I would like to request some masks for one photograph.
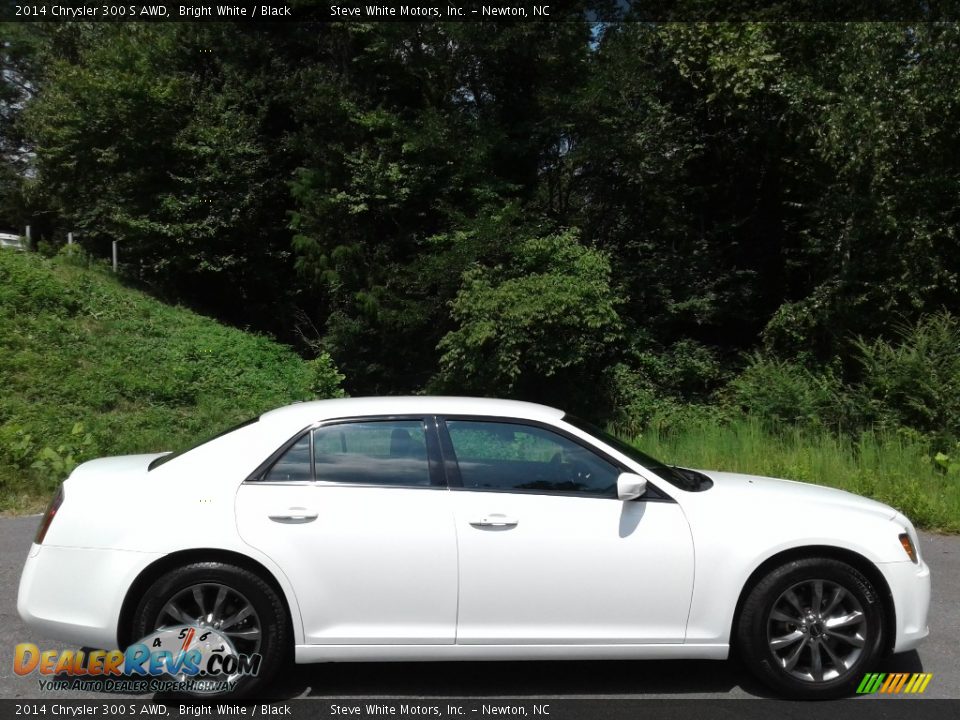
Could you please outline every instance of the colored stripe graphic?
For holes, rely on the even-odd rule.
[[[930,673],[867,673],[863,678],[856,691],[857,694],[869,694],[873,693],[892,694],[916,694],[923,693],[934,675]]]
[[[910,675],[909,673],[895,673],[890,675],[888,679],[880,691],[889,694],[898,694]]]
[[[899,678],[898,674],[894,673],[889,675],[886,680],[881,687],[879,691],[881,693],[888,693],[891,686],[896,684],[896,682]]]
[[[891,690],[891,692],[900,693],[903,687],[912,674],[908,673],[902,673],[898,682],[897,683],[895,688]]]

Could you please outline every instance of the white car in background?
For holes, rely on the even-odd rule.
[[[18,235],[10,233],[0,233],[0,249],[9,249],[25,251],[27,248],[26,243],[24,238]]]
[[[219,630],[242,652],[262,655],[262,674],[243,679],[236,692],[256,695],[290,654],[297,662],[725,658],[735,649],[758,677],[785,697],[825,698],[847,695],[884,654],[914,649],[926,635],[931,579],[910,520],[886,505],[838,490],[775,479],[670,467],[558,409],[522,402],[454,397],[396,397],[310,401],[275,410],[182,453],[116,457],[90,461],[73,470],[44,518],[22,574],[17,609],[35,632],[94,648],[122,647],[157,630],[183,624]]]

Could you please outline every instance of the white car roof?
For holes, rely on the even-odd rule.
[[[333,399],[296,403],[270,411],[261,416],[261,420],[309,424],[318,421],[337,418],[388,415],[423,414],[496,416],[545,421],[558,421],[566,414],[561,410],[543,405],[520,401],[486,398],[435,396],[398,396],[394,397],[364,397]]]

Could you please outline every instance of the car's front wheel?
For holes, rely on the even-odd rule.
[[[224,695],[248,697],[262,692],[269,681],[286,661],[289,637],[286,611],[276,591],[258,575],[246,569],[219,562],[197,562],[168,572],[157,579],[145,593],[136,610],[131,630],[134,638],[151,638],[149,650],[169,650],[175,664],[181,651],[193,649],[199,652],[201,674],[184,673],[181,666],[175,666],[166,679],[184,682],[184,687],[204,687],[202,691],[176,691],[172,693],[209,697]],[[247,665],[225,658],[231,654],[252,664]],[[224,686],[225,680],[231,689],[225,692],[212,689]]]
[[[852,566],[831,558],[808,558],[792,561],[772,570],[750,589],[740,613],[736,636],[737,648],[750,670],[769,686],[787,697],[805,699],[828,699],[850,695],[883,649],[884,609],[882,598],[867,577]]]

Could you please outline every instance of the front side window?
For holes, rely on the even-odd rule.
[[[447,420],[446,425],[465,489],[582,494],[616,498],[619,469],[594,453],[566,437],[538,427],[512,423],[487,421]]]
[[[713,484],[711,479],[700,472],[669,466],[644,453],[634,446],[588,422],[566,414],[564,420],[604,443],[609,445],[652,472],[659,477],[684,490],[692,492],[702,491],[710,488]]]
[[[336,424],[318,428],[313,431],[313,443],[315,476],[318,481],[401,486],[427,486],[431,485],[424,426],[422,420],[390,420]]]

